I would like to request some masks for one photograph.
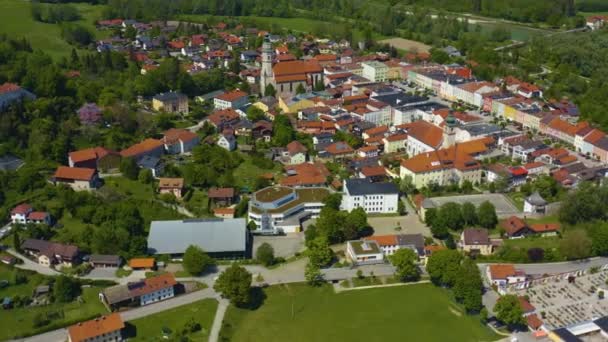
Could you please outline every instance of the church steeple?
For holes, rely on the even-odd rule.
[[[455,144],[455,128],[457,125],[457,121],[453,114],[453,110],[449,110],[448,116],[446,117],[445,122],[443,133],[443,148],[449,148]]]
[[[272,68],[272,56],[273,52],[272,45],[269,38],[269,34],[264,37],[262,48],[262,63],[260,75],[260,93],[264,93],[266,86],[272,82],[273,75]]]

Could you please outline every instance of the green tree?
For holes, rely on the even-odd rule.
[[[146,184],[150,184],[153,180],[154,179],[151,170],[146,168],[147,169],[141,169],[139,172],[138,179],[141,183]]]
[[[456,278],[453,289],[455,298],[459,301],[462,302],[466,310],[470,312],[478,312],[482,307],[482,294],[483,284],[479,269],[475,263],[470,259],[466,259],[461,265],[460,270]]]
[[[276,90],[273,85],[269,83],[270,84],[267,84],[264,90],[264,96],[268,96],[275,97],[276,95]]]
[[[588,236],[586,231],[582,229],[571,229],[573,230],[568,230],[560,241],[559,250],[563,256],[570,260],[579,259],[585,258],[590,256],[592,245],[592,241]]]
[[[264,119],[265,117],[264,111],[259,108],[255,106],[250,106],[247,110],[247,117],[250,121],[254,122],[259,121]]]
[[[210,266],[215,264],[215,261],[199,247],[195,245],[190,245],[186,250],[183,257],[183,266],[186,271],[192,275],[197,275],[201,274],[204,270]]]
[[[477,219],[477,214],[475,206],[470,202],[465,202],[462,206],[462,216],[464,221],[464,225],[468,227],[476,225],[478,220]]]
[[[267,244],[266,242],[261,244],[258,248],[256,252],[256,259],[262,263],[263,265],[268,266],[272,265],[275,261],[274,250],[272,246],[268,243]]]
[[[120,170],[124,177],[125,177],[132,180],[136,180],[138,177],[139,173],[139,169],[134,159],[129,157],[125,158],[123,158],[120,165]]]
[[[233,305],[241,307],[249,303],[251,296],[251,289],[252,275],[243,267],[235,263],[234,263],[220,274],[214,286],[214,290],[221,293],[222,297],[229,299]]]
[[[447,249],[434,252],[429,258],[427,264],[426,268],[432,282],[437,285],[449,286],[450,287],[454,285],[458,277],[463,256],[456,250]]]
[[[325,208],[326,207],[332,208],[335,210],[339,210],[342,200],[342,194],[338,193],[333,193],[323,199],[322,203],[323,203]]]
[[[308,251],[308,255],[310,262],[315,265],[320,267],[328,265],[332,261],[333,257],[333,252],[329,245],[327,238],[320,236],[312,240],[307,242]]]
[[[442,220],[442,222],[448,227],[454,230],[458,230],[462,229],[464,225],[464,221],[462,215],[461,206],[457,203],[449,202],[442,205],[439,209],[438,215],[438,220]]]
[[[80,294],[80,285],[78,281],[70,277],[63,275],[61,275],[56,278],[52,288],[53,288],[53,296],[56,301],[63,303],[71,302],[75,298]]]
[[[525,324],[525,320],[523,316],[523,311],[520,304],[518,297],[515,295],[508,294],[500,297],[497,301],[493,309],[496,314],[497,319],[511,327],[523,325]]]
[[[311,262],[306,263],[305,272],[305,278],[308,283],[312,286],[319,286],[323,281],[323,276],[320,270],[319,266]]]
[[[402,281],[415,281],[419,279],[420,275],[419,269],[416,264],[418,257],[415,252],[411,249],[407,248],[403,248],[396,251],[393,255],[389,256],[390,262],[396,267],[396,271],[395,275]]]
[[[301,83],[299,84],[298,85],[296,89],[296,94],[302,94],[306,92],[306,91],[303,85]]]
[[[488,229],[492,229],[498,224],[498,220],[495,208],[493,204],[488,201],[484,201],[484,202],[480,204],[477,215],[479,224],[483,227]]]
[[[13,236],[13,246],[17,252],[21,253],[22,251],[21,245],[21,241],[18,229],[14,229]]]

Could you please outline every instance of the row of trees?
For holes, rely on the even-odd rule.
[[[430,226],[432,234],[438,238],[446,238],[449,234],[449,230],[459,230],[466,227],[479,226],[489,229],[493,228],[499,223],[494,205],[488,201],[484,201],[477,209],[472,203],[468,202],[461,205],[454,202],[449,202],[444,204],[440,207],[427,209],[425,213],[425,220],[427,225]]]

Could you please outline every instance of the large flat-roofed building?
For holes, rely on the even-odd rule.
[[[399,191],[394,183],[374,183],[368,178],[348,179],[344,181],[343,186],[344,192],[341,205],[342,209],[349,211],[358,208],[363,208],[366,213],[396,213],[398,209]]]
[[[299,188],[295,189],[283,186],[267,187],[253,194],[249,204],[249,219],[255,223],[256,227],[254,233],[269,234],[292,233],[300,231],[302,222],[307,219],[317,217],[324,205],[323,200],[331,193],[329,189],[321,187]]]
[[[361,265],[378,264],[384,262],[384,255],[383,251],[376,241],[370,240],[358,240],[354,241],[347,241],[347,257],[351,260],[353,264],[357,265]]]
[[[388,72],[389,68],[386,64],[376,61],[369,61],[361,63],[363,69],[362,76],[368,79],[373,82],[384,82],[388,80]]]
[[[199,247],[212,257],[217,258],[235,259],[247,257],[247,251],[250,240],[246,225],[245,218],[231,219],[217,219],[196,219],[161,221],[152,221],[148,238],[148,251],[153,254],[166,254],[176,258],[181,258],[190,245],[195,245]]]

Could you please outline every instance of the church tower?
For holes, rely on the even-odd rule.
[[[271,42],[268,35],[266,35],[263,42],[262,49],[262,63],[260,75],[260,92],[263,96],[267,85],[272,83],[273,74],[272,69],[272,57],[273,51]]]
[[[455,127],[457,123],[452,110],[450,110],[448,115],[445,120],[445,123],[443,133],[443,139],[442,148],[449,148],[455,144]]]

